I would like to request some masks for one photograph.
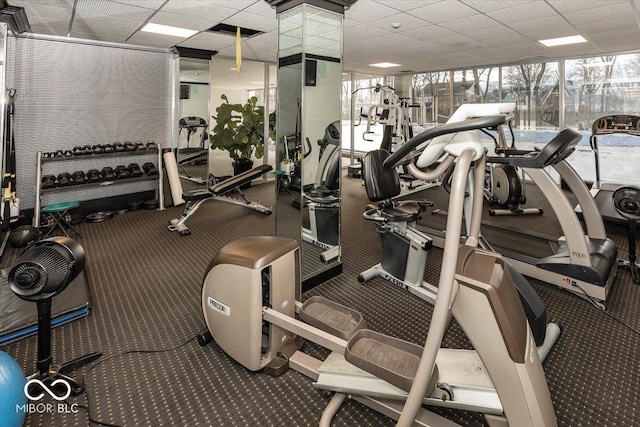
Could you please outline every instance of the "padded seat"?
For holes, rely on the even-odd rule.
[[[391,204],[385,206],[381,211],[378,205],[377,207],[371,204],[367,206],[367,209],[363,215],[364,219],[380,222],[409,222],[418,220],[423,208],[421,204],[414,202],[402,202],[400,203],[391,205]]]
[[[409,202],[409,203],[398,204],[394,206],[390,205],[386,207],[380,212],[383,216],[387,218],[389,222],[407,222],[414,221],[418,219],[422,209],[420,205],[416,203]]]
[[[214,196],[215,195],[208,190],[206,189],[199,189],[201,190],[196,190],[184,193],[183,192],[182,198],[187,202],[196,201],[210,198]]]
[[[66,216],[70,210],[80,207],[78,201],[68,201],[70,202],[65,202],[48,205],[42,208],[42,212],[48,220],[49,224],[48,228],[43,238],[44,239],[48,238],[53,233],[56,228],[60,229],[66,237],[73,237],[75,235],[81,236],[71,225],[67,220]],[[68,234],[66,229],[70,229],[72,232],[71,236]]]

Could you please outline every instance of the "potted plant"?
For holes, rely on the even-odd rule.
[[[220,98],[225,102],[216,108],[217,116],[212,116],[216,123],[210,136],[210,144],[212,149],[219,149],[228,151],[230,156],[233,160],[234,175],[243,172],[252,168],[253,162],[251,158],[252,154],[257,158],[262,158],[264,151],[264,107],[257,105],[258,100],[256,96],[249,98],[245,104],[235,104],[229,103],[227,96],[223,94]],[[269,116],[270,135],[275,139],[275,112]]]

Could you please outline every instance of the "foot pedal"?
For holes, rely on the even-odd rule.
[[[371,330],[360,330],[350,339],[345,352],[345,359],[350,363],[388,382],[409,393],[424,349],[415,344],[379,333]],[[431,395],[436,387],[438,378],[437,366],[435,366],[426,395]]]
[[[299,313],[299,317],[308,324],[331,334],[347,341],[358,331],[366,328],[366,323],[361,314],[350,308],[318,296],[314,296],[304,303]]]

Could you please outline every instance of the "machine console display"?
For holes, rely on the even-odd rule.
[[[612,115],[610,116],[603,116],[594,121],[592,130],[592,134],[602,134],[623,133],[635,135],[640,135],[640,117],[632,115]]]

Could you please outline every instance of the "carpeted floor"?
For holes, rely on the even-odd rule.
[[[172,348],[192,338],[205,327],[200,305],[200,288],[204,270],[212,256],[224,245],[244,236],[273,234],[275,218],[225,203],[208,202],[189,221],[191,236],[181,237],[167,230],[167,222],[181,214],[179,206],[162,211],[137,211],[117,216],[109,221],[93,224],[81,223],[77,228],[88,257],[87,270],[91,286],[93,304],[90,316],[53,330],[53,363],[66,361],[91,351],[101,351],[105,356],[135,350]],[[214,342],[204,348],[192,341],[176,349],[154,354],[134,353],[111,358],[92,370],[86,378],[88,397],[69,398],[69,403],[89,404],[92,419],[106,423],[129,426],[315,426],[330,397],[313,388],[310,380],[292,370],[277,378],[250,372],[221,352]],[[554,287],[534,282],[534,286],[547,305],[549,316],[563,324],[563,334],[544,365],[559,425],[563,426],[640,426],[640,337],[582,299]],[[304,298],[320,294],[361,311],[372,329],[420,344],[425,338],[432,309],[429,305],[378,278],[363,286],[355,279],[359,272],[380,261],[381,247],[375,228],[360,217],[367,198],[359,180],[343,179],[342,242],[343,274],[306,293]],[[609,313],[639,329],[640,286],[633,284],[627,271],[620,271],[607,305]],[[393,426],[393,421],[348,399],[333,421],[335,426]],[[81,426],[89,424],[88,412],[80,407],[77,414],[37,413],[27,415],[27,426]],[[0,348],[16,358],[26,373],[35,371],[36,339],[31,337]],[[274,184],[262,184],[246,190],[249,197],[270,205],[274,200]],[[441,252],[434,248],[430,253],[425,279],[437,284]],[[440,412],[464,425],[483,425],[483,418],[477,415],[444,410]],[[445,347],[466,347],[469,343],[455,324],[445,338]],[[438,187],[413,196],[427,198],[446,210],[446,194]],[[547,209],[544,216],[533,222],[548,234],[555,221]],[[613,227],[608,230],[621,249],[626,247],[623,228]],[[17,250],[7,249],[1,267],[10,267],[17,257]],[[535,191],[529,192],[529,205],[538,206],[544,203]],[[306,351],[324,355],[321,350],[307,344]],[[504,220],[517,226],[521,219],[513,217]],[[74,374],[77,378],[88,371],[85,367]]]

